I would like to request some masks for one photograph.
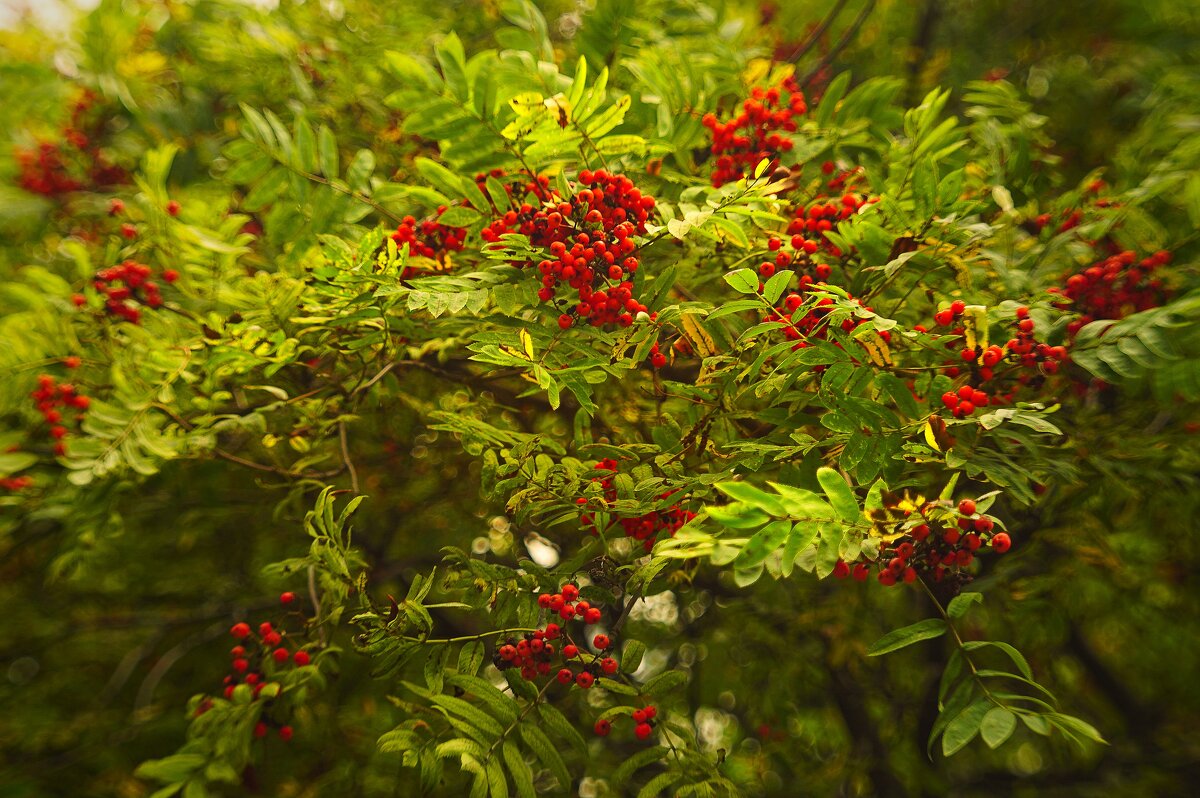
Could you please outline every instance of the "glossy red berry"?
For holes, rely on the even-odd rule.
[[[607,675],[613,675],[618,671],[619,667],[617,660],[611,657],[606,657],[600,662],[602,671]]]
[[[558,317],[558,325],[561,329],[565,330],[571,327],[573,323],[573,320],[571,316],[567,314],[563,314]]]
[[[601,619],[602,615],[602,610],[593,607],[587,610],[584,615],[584,622],[589,625],[598,623]]]
[[[653,728],[647,723],[642,722],[635,727],[635,736],[639,739],[643,740],[649,737],[653,732]]]
[[[611,731],[611,722],[605,719],[596,720],[594,727],[595,734],[599,736],[607,736]]]
[[[290,592],[285,592],[280,595],[280,600],[281,604],[285,605],[289,605],[293,603],[296,599],[296,593]]]
[[[273,659],[278,663],[282,664],[290,658],[289,652],[284,648],[277,648],[272,654]]]
[[[564,658],[571,659],[578,655],[578,648],[572,644],[568,644],[563,647],[562,654]]]
[[[991,540],[991,545],[994,550],[999,553],[1005,553],[1011,548],[1011,538],[1007,533],[1001,532],[993,536]]]
[[[970,499],[962,499],[958,505],[958,511],[964,515],[973,515],[976,511],[976,503]]]
[[[296,652],[293,657],[294,661],[297,666],[305,666],[309,664],[311,660],[309,654],[305,651],[301,650]]]
[[[608,636],[604,634],[597,634],[593,639],[593,644],[595,648],[602,650],[609,648],[611,642]]]
[[[233,625],[230,630],[230,634],[236,638],[242,639],[248,636],[251,632],[249,625],[243,622],[241,622]]]
[[[586,671],[582,671],[575,678],[576,683],[580,688],[587,689],[593,685],[595,678],[592,674]]]
[[[181,207],[180,202],[171,199],[166,206],[166,211],[170,216],[175,217],[179,214]]]
[[[561,594],[566,602],[574,602],[579,596],[579,590],[577,586],[573,584],[565,584],[561,590]]]
[[[563,684],[568,684],[573,680],[574,676],[572,672],[569,668],[564,668],[559,670],[556,677],[559,682]]]

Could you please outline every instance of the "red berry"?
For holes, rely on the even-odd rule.
[[[991,545],[994,550],[999,553],[1005,553],[1011,548],[1011,538],[1007,533],[1001,532],[993,536],[991,540]]]
[[[559,670],[556,677],[559,682],[563,684],[569,684],[573,679],[573,672],[568,668],[564,668]]]
[[[286,742],[291,740],[293,736],[293,730],[291,726],[286,725],[279,728],[279,737]]]
[[[131,239],[135,238],[137,234],[137,230],[135,226],[126,222],[120,227],[120,232],[123,237],[127,239]]]
[[[163,280],[169,283],[174,283],[180,276],[178,271],[174,269],[165,269],[162,274]]]
[[[276,662],[281,664],[287,661],[291,657],[287,649],[281,647],[276,649],[272,654],[273,658]]]
[[[567,314],[561,314],[558,319],[558,325],[561,329],[565,330],[571,327],[573,323],[573,320],[571,316]]]
[[[243,673],[248,669],[249,663],[245,658],[239,658],[232,661],[232,668],[239,673]]]
[[[264,643],[269,646],[278,646],[282,640],[282,636],[276,631],[273,631],[263,638]]]
[[[296,651],[293,657],[294,661],[297,666],[305,666],[309,664],[311,660],[309,654],[305,651]]]
[[[578,674],[575,679],[577,685],[583,689],[588,689],[593,685],[595,678],[592,674],[586,671],[583,671]]]
[[[562,654],[564,658],[571,659],[578,655],[578,648],[572,644],[568,644],[563,647]]]
[[[940,326],[948,326],[952,323],[954,318],[952,312],[948,310],[944,310],[936,313],[934,317],[935,322]]]
[[[249,625],[243,622],[231,626],[230,634],[236,638],[242,639],[248,636],[251,632]]]
[[[267,734],[268,728],[264,722],[260,721],[255,725],[253,733],[256,738],[262,738]]]
[[[956,300],[951,303],[950,309],[954,316],[961,315],[965,309],[965,302],[960,300]]]
[[[259,627],[259,635],[263,637],[269,635],[273,630],[273,625],[269,622],[263,622]]]
[[[180,202],[171,199],[166,206],[166,212],[173,217],[177,216],[181,208]]]
[[[611,642],[608,636],[604,634],[596,634],[593,640],[593,644],[595,648],[602,650],[609,648]]]
[[[593,607],[587,610],[584,615],[584,622],[589,625],[598,623],[601,619],[602,615],[602,610]]]
[[[561,594],[566,602],[573,602],[579,597],[579,590],[577,586],[573,584],[567,584],[562,587]]]
[[[967,499],[963,499],[958,506],[958,511],[964,515],[973,515],[976,511],[976,504],[973,500]]]
[[[285,605],[289,605],[295,601],[296,597],[295,593],[291,592],[285,592],[280,595],[280,600],[281,604]]]
[[[652,734],[653,728],[647,723],[642,722],[635,727],[635,734],[638,739],[646,739]]]
[[[611,657],[606,657],[601,662],[601,670],[607,675],[613,675],[618,671],[619,667],[617,660]]]
[[[594,726],[594,732],[599,736],[607,736],[611,730],[611,722],[605,719],[599,719]]]

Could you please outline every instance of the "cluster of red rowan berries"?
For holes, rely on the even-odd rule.
[[[152,272],[151,267],[131,260],[127,260],[118,265],[98,271],[93,281],[93,287],[104,296],[104,306],[106,313],[136,324],[140,323],[141,313],[138,304],[153,308],[159,308],[163,303],[158,283],[150,279]],[[166,269],[161,274],[161,279],[168,284],[178,280],[179,274],[175,269]],[[71,299],[78,308],[84,306],[87,300],[83,294],[75,294]]]
[[[128,176],[124,170],[107,162],[100,150],[86,131],[90,128],[97,132],[103,125],[102,119],[89,123],[85,115],[95,105],[96,95],[88,89],[73,103],[70,118],[60,131],[61,141],[40,141],[34,149],[17,149],[14,154],[19,171],[18,184],[26,191],[48,197],[56,197],[82,189],[89,185],[99,187],[125,182]]]
[[[941,371],[952,378],[960,377],[964,367],[969,370],[967,383],[954,391],[948,391],[941,396],[942,405],[957,418],[964,418],[989,405],[1003,405],[1013,402],[1020,387],[1040,385],[1046,376],[1056,374],[1069,357],[1066,348],[1037,341],[1034,335],[1035,324],[1026,306],[1016,308],[1012,322],[1013,336],[1003,345],[965,347],[959,350],[959,359],[947,361]],[[940,326],[950,326],[962,318],[965,312],[965,303],[956,299],[951,305],[935,313],[935,322]],[[965,328],[960,326],[952,329],[949,334],[956,339],[965,335]],[[945,344],[947,349],[957,349],[960,345],[955,339]],[[918,325],[914,330],[927,333],[926,328]]]
[[[810,340],[827,340],[829,336],[829,323],[827,317],[834,308],[834,300],[828,297],[819,298],[815,304],[805,305],[806,298],[803,293],[789,292],[782,300],[781,304],[765,316],[765,320],[785,322],[782,332],[788,340],[797,341],[792,350],[807,348]],[[866,321],[862,318],[852,316],[840,321],[839,328],[848,334]],[[818,289],[818,284],[807,283],[802,286],[801,291]],[[890,341],[890,332],[882,331],[878,334],[886,341]],[[849,295],[850,301],[861,306],[861,300]],[[819,373],[825,371],[825,366],[816,366],[813,370]],[[872,309],[868,306],[863,306],[867,311]],[[842,346],[836,340],[834,345]]]
[[[554,675],[561,684],[574,683],[583,689],[589,689],[600,676],[612,677],[619,672],[619,663],[610,654],[614,644],[610,636],[602,633],[593,635],[592,644],[597,653],[593,654],[581,650],[566,627],[567,622],[576,621],[588,626],[596,625],[603,619],[603,610],[580,598],[580,591],[577,585],[569,583],[562,586],[558,593],[541,593],[537,599],[539,607],[558,617],[563,623],[549,622],[542,628],[526,633],[520,638],[508,637],[497,647],[492,660],[498,669],[518,668],[522,677],[529,681],[550,674],[557,658],[561,665]]]
[[[49,428],[49,434],[55,440],[54,449],[56,455],[63,457],[66,453],[66,439],[69,434],[68,423],[81,424],[91,401],[89,397],[83,394],[75,385],[66,382],[58,383],[52,375],[43,374],[38,377],[38,386],[31,395]],[[78,366],[78,358],[69,358],[68,367],[73,363]],[[67,413],[74,417],[68,421]]]
[[[877,581],[886,586],[913,582],[920,578],[926,578],[938,583],[951,578],[963,583],[971,578],[966,571],[981,548],[987,546],[997,553],[1005,553],[1011,548],[1011,538],[1006,532],[995,532],[995,519],[977,512],[976,501],[964,498],[953,508],[947,508],[937,501],[901,511],[904,517],[889,530],[888,541],[882,544],[875,559],[861,558],[852,565],[839,558],[832,574],[839,579],[850,577],[865,582],[873,568],[878,568]]]
[[[1070,309],[1082,315],[1069,323],[1067,329],[1068,335],[1073,336],[1085,325],[1098,319],[1120,319],[1131,314],[1162,305],[1167,297],[1163,284],[1154,274],[1156,269],[1171,262],[1171,252],[1164,250],[1140,259],[1133,251],[1125,250],[1105,258],[1066,278],[1064,288],[1052,287],[1049,291],[1066,297],[1070,302],[1056,302],[1055,308]]]
[[[798,129],[797,118],[807,113],[807,103],[794,76],[788,76],[777,86],[769,88],[756,87],[752,90],[751,97],[743,102],[739,114],[725,122],[720,121],[714,113],[707,113],[702,119],[702,124],[709,129],[712,137],[711,152],[716,159],[711,181],[714,188],[740,179],[764,159],[770,159],[773,167],[782,152],[790,151],[795,144],[790,137],[781,133],[793,133]]]
[[[650,552],[662,531],[672,536],[684,525],[696,517],[696,513],[683,507],[680,503],[676,503],[663,510],[653,511],[638,516],[617,516],[615,520],[626,536],[642,542],[645,550]],[[594,477],[592,482],[598,482],[604,490],[602,506],[596,509],[605,510],[618,498],[612,477]],[[581,523],[593,535],[600,535],[593,512],[582,511],[580,517]],[[610,458],[596,463],[594,469],[616,473],[619,469],[618,463]],[[591,502],[586,497],[578,497],[575,503],[581,508],[587,508]],[[677,490],[669,490],[659,494],[658,499],[669,499]]]
[[[447,211],[447,206],[438,206],[433,217],[418,221],[414,216],[405,216],[391,237],[398,247],[408,243],[410,254],[433,259],[439,258],[448,252],[463,250],[467,232],[466,228],[448,226],[437,220]],[[411,267],[406,269],[402,277],[406,279],[419,274],[420,270]]]
[[[561,311],[557,322],[563,330],[584,319],[593,326],[632,325],[636,314],[648,309],[635,298],[632,279],[639,266],[635,236],[642,234],[656,203],[652,196],[643,195],[629,178],[602,170],[584,170],[579,175],[574,194],[566,199],[548,187],[548,181],[541,177],[527,186],[539,206],[527,201],[501,215],[481,232],[485,242],[496,243],[508,232],[526,235],[532,247],[547,251],[548,256],[536,263],[542,284],[538,294],[540,301],[554,303]],[[575,298],[557,297],[564,284],[575,292]],[[527,267],[535,265],[530,261],[519,265]]]
[[[634,733],[638,740],[647,739],[653,732],[657,715],[657,708],[653,705],[648,705],[642,708],[634,710],[630,716],[635,725]],[[612,730],[612,722],[606,718],[601,718],[595,722],[593,729],[598,736],[608,736]],[[621,714],[615,717],[622,717]]]
[[[269,677],[277,674],[282,667],[305,667],[312,662],[310,653],[302,648],[291,651],[285,643],[286,634],[269,621],[259,624],[256,635],[248,622],[238,622],[231,627],[228,633],[239,642],[230,649],[231,671],[223,680],[223,694],[226,699],[232,699],[236,689],[241,683],[251,688],[251,701],[257,701],[266,685],[270,683]],[[296,602],[298,596],[291,592],[285,592],[280,595],[280,604],[287,608]],[[291,725],[279,725],[278,736],[286,742],[294,735]],[[254,737],[264,737],[268,731],[268,724],[261,720],[254,729]],[[213,706],[211,699],[203,701],[197,708],[196,714],[201,715]]]

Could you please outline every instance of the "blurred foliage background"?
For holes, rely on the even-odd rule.
[[[741,753],[750,778],[777,795],[1179,795],[1200,778],[1200,744],[1192,734],[1200,718],[1200,551],[1193,530],[1200,497],[1195,435],[1134,392],[1075,418],[1078,478],[1049,488],[1034,512],[1012,518],[1014,528],[1038,532],[988,576],[988,603],[972,621],[1034,655],[1032,663],[1075,714],[1093,719],[1112,745],[1080,754],[1065,745],[1049,754],[1031,745],[946,760],[923,752],[944,651],[940,641],[880,661],[861,658],[866,642],[927,612],[919,596],[807,581],[761,582],[749,593],[704,575],[661,596],[630,622],[660,643],[650,656],[693,668],[691,696],[704,745]],[[213,459],[177,459],[147,481],[112,481],[103,493],[80,490],[34,512],[9,502],[0,511],[0,798],[149,795],[153,788],[131,774],[139,762],[175,751],[184,729],[187,698],[213,687],[226,661],[224,634],[233,618],[270,610],[288,582],[263,576],[261,565],[294,555],[299,519],[312,503],[307,487]],[[215,221],[229,208],[229,187],[215,178],[240,104],[281,109],[303,105],[335,131],[343,148],[388,153],[381,168],[400,184],[411,174],[414,145],[401,135],[381,67],[386,49],[416,49],[453,28],[468,46],[493,46],[499,10],[494,2],[283,1],[271,9],[221,0],[103,0],[96,9],[55,30],[20,22],[0,34],[0,288],[19,302],[17,274],[56,260],[64,239],[105,213],[105,197],[66,208],[19,189],[15,151],[62,127],[81,83],[101,95],[107,158],[130,170],[151,147],[180,144],[169,181]],[[903,78],[912,102],[938,84],[952,89],[957,103],[969,81],[1005,76],[1029,96],[1061,168],[1048,178],[1069,186],[1100,169],[1110,183],[1131,179],[1191,146],[1200,130],[1200,7],[1171,0],[1102,0],[1056,3],[992,0],[708,2],[679,0],[541,2],[556,48],[611,64],[662,36],[713,38],[744,52],[785,57],[804,48],[801,68]],[[457,410],[467,398],[434,376],[411,371],[396,400],[355,424],[364,505],[355,530],[379,592],[402,594],[412,574],[430,569],[444,544],[503,552],[518,544],[501,508],[479,500],[478,466],[450,436],[423,427],[418,409]],[[376,752],[375,739],[395,724],[394,710],[370,686],[365,665],[349,654],[290,748],[272,747],[257,769],[261,795],[415,795],[398,759]],[[71,341],[30,341],[10,325],[4,330],[14,348],[69,354]],[[290,230],[266,224],[263,257],[290,247]],[[24,402],[28,374],[0,387],[6,409]],[[514,404],[530,430],[547,423],[534,406]],[[619,752],[595,746],[595,759],[619,761]],[[584,782],[580,795],[604,795],[603,784]]]

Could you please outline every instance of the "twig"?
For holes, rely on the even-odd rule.
[[[876,4],[876,0],[869,0],[840,39],[829,52],[825,54],[800,82],[802,85],[806,85],[831,63],[834,58],[852,41],[859,29],[873,10]]]
[[[832,23],[841,12],[848,0],[837,0],[834,6],[820,23],[800,45],[787,57],[781,60],[791,63],[795,63],[809,51],[826,32]]]
[[[339,437],[343,461],[345,466],[349,473],[351,482],[351,488],[355,494],[361,493],[357,472],[350,455],[347,436],[347,427],[344,421],[339,421]]]

